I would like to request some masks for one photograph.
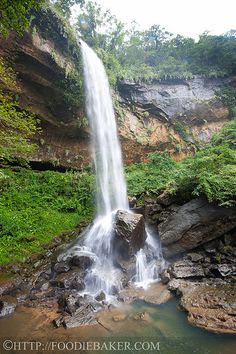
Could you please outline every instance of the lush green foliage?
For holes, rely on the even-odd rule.
[[[129,194],[141,197],[142,195],[152,193],[157,194],[166,189],[168,183],[172,181],[178,169],[178,165],[175,161],[170,158],[168,153],[158,154],[154,154],[150,155],[150,161],[147,163],[140,163],[131,165],[126,168],[126,175]]]
[[[188,196],[196,196],[205,195],[209,201],[216,201],[221,205],[226,205],[228,206],[235,205],[236,189],[236,182],[235,178],[236,172],[236,151],[225,145],[217,147],[210,147],[196,153],[194,157],[190,157],[180,163],[178,172],[171,184],[171,193],[176,193]]]
[[[161,154],[154,154],[150,156],[150,161],[147,163],[138,164],[131,166],[126,169],[128,186],[129,192],[133,195],[142,196],[151,193],[159,194],[164,191],[174,194],[178,193],[183,198],[190,198],[193,196],[205,195],[209,201],[215,200],[221,205],[236,205],[236,118],[226,124],[220,133],[217,134],[213,137],[211,145],[196,153],[195,155],[177,163],[170,158],[167,153]]]
[[[158,25],[154,25],[147,30],[143,31],[138,30],[136,24],[128,26],[119,21],[116,17],[111,14],[109,10],[105,10],[95,1],[86,1],[77,18],[76,27],[83,39],[98,52],[105,61],[106,67],[118,78],[134,79],[134,80],[175,79],[190,78],[194,75],[200,75],[210,77],[220,77],[236,74],[236,31],[232,30],[223,35],[217,36],[211,35],[206,32],[202,34],[197,42],[190,38],[186,38],[180,35],[174,36],[163,28]],[[114,77],[112,77],[112,84],[114,81]]]
[[[5,92],[3,88],[17,90],[15,74],[11,69],[6,66],[2,58],[0,56],[0,74],[1,78],[0,85],[0,159],[8,159],[12,156],[17,156],[26,157],[35,149],[35,145],[31,144],[29,140],[38,130],[35,116],[24,110],[20,110],[19,104],[10,92]]]
[[[229,108],[233,116],[235,116],[236,114],[236,88],[228,84],[224,84],[216,93],[216,96]]]
[[[236,119],[232,119],[232,120],[226,123],[219,133],[215,134],[212,138],[212,145],[214,146],[227,145],[232,149],[236,149]]]
[[[28,27],[30,22],[30,18],[29,14],[30,10],[34,9],[38,10],[41,7],[45,0],[15,0],[11,1],[7,0],[0,0],[0,34],[6,37],[9,33],[9,31],[14,31],[22,35],[27,27]]]
[[[87,173],[75,173],[69,172],[65,173],[53,172],[34,172],[26,169],[22,169],[18,172],[13,172],[10,170],[4,169],[0,171],[0,213],[1,217],[0,224],[0,263],[4,263],[23,258],[31,253],[40,251],[42,245],[48,242],[55,236],[64,231],[73,229],[80,222],[91,218],[93,211],[93,200],[92,195],[93,177]],[[26,242],[28,236],[36,238],[31,242]]]
[[[84,6],[85,0],[51,0],[52,4],[54,4],[55,8],[59,10],[66,18],[69,18],[71,15],[71,7],[75,5],[80,5],[82,8],[83,4]]]
[[[52,60],[56,62],[59,66],[63,65],[64,72],[62,71],[61,77],[57,77],[55,84],[63,95],[63,100],[62,104],[65,104],[75,115],[79,108],[80,109],[84,102],[83,91],[83,85],[82,64],[80,48],[75,28],[71,26],[68,20],[56,5],[52,6],[49,4],[45,4],[40,10],[40,12],[34,14],[34,18],[31,22],[32,32],[37,31],[45,41],[53,41],[55,50],[51,50],[51,54]],[[61,54],[68,59],[63,64],[61,60]],[[54,104],[49,100],[48,105]]]

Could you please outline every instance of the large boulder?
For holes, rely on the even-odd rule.
[[[139,214],[134,214],[128,211],[118,210],[115,217],[114,222],[114,240],[113,244],[114,250],[118,257],[122,257],[124,259],[128,259],[135,255],[140,249],[144,247],[145,242],[147,235],[145,229],[145,224],[143,215]]]
[[[232,230],[236,225],[236,207],[227,208],[218,206],[216,203],[210,203],[204,198],[198,198],[189,202],[178,208],[173,215],[168,216],[166,220],[159,224],[159,234],[163,249],[163,255],[166,257],[170,257],[176,255],[185,251],[193,249],[202,244],[219,237],[224,234]]]

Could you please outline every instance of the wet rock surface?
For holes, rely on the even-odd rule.
[[[222,104],[214,102],[215,92],[222,83],[222,79],[212,79],[196,78],[188,80],[170,80],[165,82],[147,83],[138,83],[126,80],[120,80],[118,83],[118,89],[124,100],[128,103],[142,107],[152,114],[158,117],[162,117],[163,120],[186,119],[193,121],[204,119],[207,116],[209,120],[219,120],[219,112],[222,108]],[[227,109],[223,112],[227,115]],[[208,101],[212,103],[207,105]]]
[[[169,271],[171,275],[175,278],[184,278],[199,277],[203,277],[205,276],[204,267],[200,264],[195,264],[192,262],[188,260],[181,260],[183,261],[178,261],[173,264],[170,268]]]
[[[162,280],[167,286],[168,289],[177,295],[181,308],[187,312],[189,322],[194,325],[213,332],[236,334],[236,260],[235,237],[234,230],[231,234],[227,234],[220,238],[207,243],[202,246],[197,248],[194,252],[186,254],[180,259],[175,261],[171,264],[161,274]]]
[[[50,281],[50,284],[57,287],[67,289],[74,289],[80,291],[84,289],[84,282],[82,274],[77,271],[79,270],[73,269],[66,273],[61,273],[57,275]]]
[[[145,224],[143,215],[139,214],[134,214],[127,211],[119,210],[115,216],[114,225],[114,247],[117,254],[121,255],[125,258],[129,258],[137,253],[140,249],[144,247],[145,242],[147,235],[145,229]]]
[[[178,296],[180,296],[180,305],[188,314],[188,321],[192,324],[207,330],[219,333],[225,333],[236,334],[236,282],[229,283],[222,280],[210,279],[201,282],[197,282],[186,280],[173,280],[168,284],[169,289],[177,292]]]
[[[167,288],[167,287],[159,282],[160,283],[155,283],[151,284],[149,288],[145,290],[145,289],[141,288],[129,287],[122,290],[119,295],[119,300],[126,303],[130,303],[136,300],[141,300],[147,303],[155,305],[159,305],[164,303],[168,301],[172,298],[172,294],[171,293]]]
[[[91,304],[86,304],[88,305],[84,305],[78,308],[72,316],[64,316],[62,323],[66,328],[71,328],[78,327],[82,325],[88,325],[97,324],[97,322],[95,318],[94,309]]]

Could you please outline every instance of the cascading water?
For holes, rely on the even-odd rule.
[[[136,255],[136,274],[134,278],[135,285],[139,287],[148,288],[149,284],[154,281],[158,280],[160,271],[165,266],[165,262],[163,258],[160,245],[157,241],[152,235],[151,231],[146,228],[147,236],[146,242],[144,248],[138,251]]]
[[[90,124],[92,135],[92,152],[96,175],[97,193],[97,215],[91,227],[87,230],[84,241],[83,246],[76,245],[69,251],[75,255],[89,255],[93,260],[93,265],[88,271],[85,277],[85,292],[95,296],[100,290],[104,291],[107,295],[111,295],[115,289],[119,291],[122,287],[122,272],[113,263],[112,245],[113,231],[113,220],[117,210],[121,209],[125,210],[129,209],[126,189],[126,185],[123,172],[123,166],[120,146],[118,138],[116,123],[108,81],[103,64],[92,49],[85,43],[81,40],[84,72],[86,104],[86,109]],[[152,237],[149,233],[144,250],[140,250],[136,256],[136,275],[134,281],[139,285],[146,286],[150,280],[157,278],[156,260],[159,256],[158,247],[154,242]]]
[[[116,123],[108,81],[103,64],[92,49],[85,43],[81,40],[81,44],[83,59],[85,84],[86,106],[87,115],[89,119],[92,135],[92,140],[93,158],[95,166],[97,189],[97,212],[99,216],[109,215],[114,209],[124,209],[128,208],[128,201],[124,176],[120,145],[118,139]]]
[[[112,233],[112,224],[114,211],[118,209],[128,209],[128,201],[123,170],[121,151],[119,143],[115,118],[109,87],[108,81],[103,64],[92,49],[85,43],[81,41],[83,60],[86,102],[86,109],[89,120],[92,133],[92,151],[96,174],[97,194],[97,216],[94,222],[94,225],[88,233],[85,240],[85,245],[90,248],[97,257],[92,268],[88,273],[85,279],[86,286],[86,290],[91,293],[95,293],[99,290],[103,290],[108,294],[112,292],[114,287],[121,289],[120,272],[113,265],[111,245]]]

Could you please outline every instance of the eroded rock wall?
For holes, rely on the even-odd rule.
[[[168,150],[176,159],[180,159],[185,156],[192,153],[194,149],[194,145],[197,145],[209,142],[213,134],[221,129],[225,122],[229,119],[230,113],[228,108],[216,96],[217,91],[224,85],[230,82],[230,79],[210,79],[197,77],[189,80],[179,80],[165,81],[150,83],[139,83],[128,81],[119,81],[118,86],[119,92],[121,97],[120,104],[123,108],[123,122],[121,130],[121,134],[125,135],[137,140],[140,144],[155,147],[160,150]]]

